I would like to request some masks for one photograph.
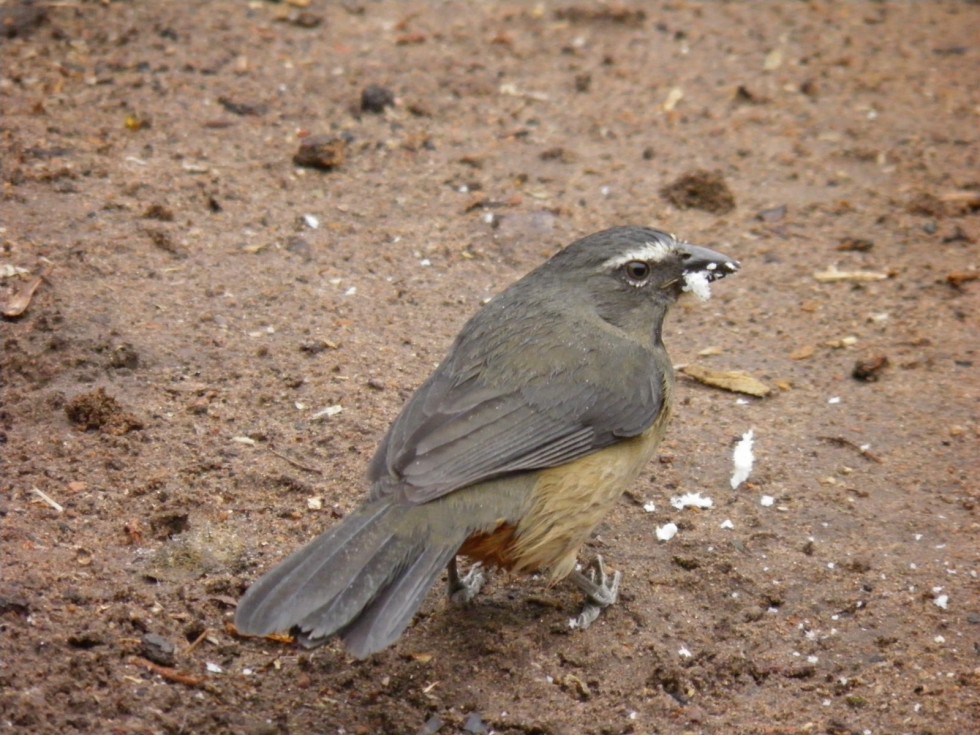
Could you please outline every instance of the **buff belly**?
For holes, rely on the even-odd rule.
[[[474,534],[464,543],[459,553],[470,558],[518,572],[546,571],[552,581],[561,580],[574,569],[580,548],[653,456],[667,426],[666,410],[646,432],[571,463],[539,472],[531,490],[528,502],[519,520],[501,519],[494,529]]]

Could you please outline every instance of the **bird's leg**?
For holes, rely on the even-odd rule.
[[[469,603],[479,592],[486,580],[485,576],[482,570],[482,564],[478,562],[472,565],[466,575],[461,578],[458,571],[455,555],[448,564],[448,595],[451,602],[457,605],[463,605]]]
[[[588,628],[597,618],[603,609],[615,603],[618,598],[618,593],[623,574],[618,571],[614,572],[610,581],[601,556],[597,555],[594,560],[590,563],[588,576],[575,569],[570,576],[573,582],[586,596],[586,603],[581,612],[576,618],[571,619],[570,624],[573,628]]]

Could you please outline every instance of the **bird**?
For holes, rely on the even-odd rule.
[[[337,635],[352,656],[363,659],[397,642],[445,568],[450,599],[459,604],[470,601],[484,581],[483,567],[544,574],[551,584],[569,576],[587,599],[573,625],[585,628],[618,597],[622,573],[609,574],[600,556],[578,569],[578,553],[593,531],[653,456],[669,422],[674,388],[673,368],[663,341],[663,323],[670,306],[687,290],[706,299],[711,282],[738,271],[740,262],[718,252],[684,242],[664,231],[642,226],[618,226],[576,240],[487,302],[462,328],[441,363],[408,400],[378,446],[366,472],[369,488],[364,502],[333,527],[286,558],[249,587],[237,606],[234,622],[239,634],[258,637],[285,632],[306,648],[318,647]],[[464,577],[457,568],[457,555],[475,563]]]

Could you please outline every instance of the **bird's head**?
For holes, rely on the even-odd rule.
[[[628,331],[654,329],[658,333],[667,308],[685,292],[690,291],[704,301],[710,296],[710,283],[738,271],[739,262],[718,252],[681,241],[672,235],[652,228],[634,227],[617,227],[590,235],[571,244],[538,269],[581,292],[603,319]]]

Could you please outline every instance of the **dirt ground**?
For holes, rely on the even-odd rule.
[[[24,2],[0,1],[0,306],[0,730],[35,733],[801,733],[969,733],[980,721],[978,400],[980,5],[964,2],[448,2],[344,1]],[[681,302],[668,319],[665,338],[675,364],[748,372],[773,390],[767,398],[745,397],[680,376],[677,414],[656,461],[605,522],[588,550],[626,574],[622,600],[586,632],[568,629],[581,600],[572,587],[498,574],[473,607],[457,612],[436,589],[399,644],[361,663],[333,644],[309,653],[272,641],[236,638],[229,626],[238,596],[260,573],[358,504],[368,459],[385,428],[480,303],[576,237],[624,223],[654,225],[741,259],[743,271],[716,286],[709,303]],[[757,461],[747,484],[730,489],[733,443],[753,428]],[[712,508],[675,510],[670,498],[700,491]],[[314,140],[313,166],[293,162],[302,141]],[[664,543],[654,533],[670,521],[680,530]]]

